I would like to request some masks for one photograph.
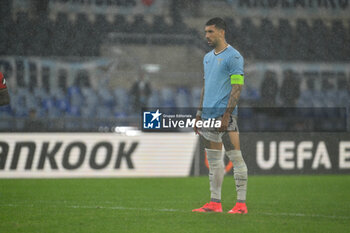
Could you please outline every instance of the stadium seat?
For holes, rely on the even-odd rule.
[[[148,33],[150,29],[150,27],[146,21],[145,20],[143,15],[141,14],[137,14],[139,15],[134,16],[134,20],[132,24],[131,25],[131,32],[136,33]]]
[[[68,110],[70,106],[69,99],[65,97],[66,98],[59,98],[57,99],[56,97],[55,102],[55,107],[60,110],[60,111],[65,112]]]
[[[160,90],[161,102],[161,107],[167,107],[171,108],[176,106],[175,103],[175,93],[174,89],[170,88],[163,88]]]
[[[341,107],[350,107],[349,104],[350,106],[350,96],[348,91],[346,90],[338,90],[337,93],[337,98],[338,106]]]
[[[50,45],[51,47],[50,49],[54,55],[59,56],[64,56],[68,55],[68,52],[75,48],[76,44],[73,40],[69,40],[68,36],[72,35],[73,32],[72,27],[72,23],[68,21],[68,16],[64,13],[58,13],[56,20],[54,24],[54,29],[52,32],[51,41]],[[66,46],[69,45],[69,47]]]
[[[14,28],[15,28],[17,24],[14,21],[12,17],[6,17],[5,20],[2,21],[1,26],[5,30],[3,36],[3,38],[0,43],[5,47],[2,47],[4,52],[0,54],[2,54],[11,55],[16,54],[15,51],[16,44],[10,43],[10,42],[15,40],[16,37]]]
[[[68,88],[68,97],[70,101],[70,105],[75,106],[81,106],[83,102],[83,101],[80,88],[77,86],[72,86]]]
[[[79,117],[81,114],[81,110],[79,106],[72,106],[72,105],[68,108],[67,113],[66,115],[70,117]]]
[[[104,106],[109,107],[113,107],[115,104],[115,99],[112,93],[106,88],[99,88],[98,90],[99,102]]]
[[[119,15],[118,13],[116,16],[115,14],[113,25],[113,32],[128,32],[130,31],[130,27],[124,15]]]
[[[293,33],[293,29],[290,23],[287,19],[280,19],[279,22],[277,29],[276,36],[276,45],[274,45],[278,48],[276,52],[276,59],[287,60],[291,60],[293,57],[293,50],[292,46],[290,46],[292,43]]]
[[[114,114],[113,113],[111,108],[107,106],[98,106],[96,110],[96,117],[101,119],[112,118]]]
[[[38,102],[38,98],[35,97],[34,93],[29,92],[26,96],[26,104],[28,109],[36,108],[40,103]]]
[[[49,95],[44,88],[39,87],[35,87],[33,93],[34,91],[34,95],[39,98],[45,98],[49,96]]]
[[[17,14],[17,18],[15,26],[13,29],[15,34],[13,39],[15,39],[16,43],[10,43],[14,45],[14,53],[18,55],[27,55],[28,45],[31,42],[27,39],[30,31],[30,22],[29,17],[27,12],[20,12],[18,13]]]
[[[313,107],[313,103],[314,104],[312,100],[313,96],[314,95],[312,90],[304,90],[306,91],[302,91],[300,96],[297,102],[297,107],[303,108],[308,107]]]
[[[107,20],[105,15],[101,14],[97,14],[99,15],[96,15],[96,19],[94,24],[94,28],[103,38],[109,31],[110,33],[113,29],[113,25]]]
[[[313,107],[318,108],[326,107],[325,106],[323,95],[324,95],[323,91],[319,90],[315,90],[317,91],[314,91],[311,99],[313,104]]]
[[[338,98],[337,91],[334,89],[330,89],[332,90],[328,90],[324,93],[323,100],[324,98],[325,107],[335,107],[339,105],[338,101],[337,96]]]
[[[38,43],[30,43],[33,47],[33,55],[42,56],[47,56],[52,55],[51,47],[50,46],[51,40],[50,36],[54,29],[54,25],[51,20],[50,21],[47,14],[40,14],[36,19],[33,24],[36,25],[36,33],[34,36],[33,41],[35,41]]]
[[[96,106],[92,106],[88,104],[84,104],[82,108],[81,109],[81,113],[82,117],[87,118],[94,118],[96,115]]]
[[[344,49],[344,46],[346,43],[346,31],[344,26],[341,20],[333,20],[332,22],[332,26],[330,34],[331,34],[332,38],[332,40],[330,44],[331,49],[329,49],[329,55],[332,59],[333,60],[347,60],[348,58],[346,53],[348,49],[346,45]]]
[[[326,51],[328,51],[327,47],[327,43],[332,43],[329,41],[329,37],[328,30],[322,19],[317,19],[313,21],[311,33],[311,41],[313,42],[313,46],[309,48],[311,52],[311,58],[312,56],[314,60],[327,60],[329,59],[328,55]]]
[[[152,32],[155,33],[162,33],[167,34],[169,31],[170,26],[166,23],[164,16],[160,15],[156,15],[155,17],[154,15],[153,22],[151,28]]]
[[[88,87],[82,87],[81,89],[81,93],[83,97],[85,103],[90,106],[96,106],[99,102],[98,96],[96,92],[92,88]]]
[[[15,91],[10,91],[10,93],[9,93],[11,97],[10,105],[13,112],[16,117],[24,117],[28,115],[28,111],[26,98],[28,93],[29,93],[26,89],[22,88],[19,88]]]
[[[151,95],[148,101],[148,106],[151,107],[155,107],[160,106],[161,101],[159,97],[159,95],[160,95],[158,90],[153,90]]]
[[[181,88],[178,88],[175,97],[175,103],[176,107],[181,108],[186,108],[191,107],[190,104],[190,94],[188,90],[188,89],[179,87]]]
[[[0,132],[5,131],[13,131],[14,128],[12,124],[13,124],[13,116],[14,116],[10,105],[5,105],[7,106],[0,106]]]
[[[261,24],[258,31],[259,35],[258,37],[260,42],[259,48],[256,52],[256,57],[257,59],[266,60],[270,60],[276,57],[276,50],[277,50],[275,41],[276,35],[276,31],[272,23],[269,19],[265,18],[266,19],[262,19]]]
[[[202,88],[200,87],[193,87],[191,91],[191,100],[190,102],[192,107],[193,107],[197,108],[199,105],[200,98],[201,96],[201,92]]]
[[[129,111],[128,107],[130,103],[129,99],[129,95],[127,91],[125,89],[121,88],[115,88],[113,92],[117,109],[116,108],[115,112],[129,112]]]
[[[247,85],[243,89],[241,93],[241,97],[240,98],[245,100],[256,101],[260,99],[260,97],[259,90],[257,88]]]
[[[306,20],[304,19],[298,19],[296,25],[296,29],[294,37],[295,43],[296,55],[295,53],[296,58],[303,60],[308,60],[312,58],[309,53],[309,47],[311,46],[309,43],[311,40],[310,36],[311,32],[311,30]]]
[[[8,118],[12,116],[13,115],[12,110],[10,105],[6,105],[4,106],[0,106],[0,118]]]
[[[350,108],[350,87],[350,83],[348,83],[345,73],[342,72],[337,74],[337,98],[338,106],[341,107],[348,107]]]
[[[255,57],[255,55],[253,51],[256,51],[261,48],[255,42],[255,41],[258,37],[257,33],[257,29],[253,23],[250,18],[243,18],[241,24],[240,30],[239,30],[241,39],[242,38],[246,38],[243,40],[237,40],[237,43],[238,47],[242,48],[243,51],[245,51],[245,57],[247,58],[251,58]]]
[[[230,17],[225,17],[224,19],[227,25],[226,34],[226,39],[229,44],[233,44],[235,43],[234,38],[239,35],[239,29],[236,24],[234,19]]]

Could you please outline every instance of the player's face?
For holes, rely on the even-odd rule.
[[[209,46],[214,47],[214,49],[217,45],[220,39],[223,35],[223,30],[216,28],[215,25],[210,25],[205,27],[205,36],[207,40]]]

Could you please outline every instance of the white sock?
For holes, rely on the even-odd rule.
[[[220,202],[221,200],[221,192],[222,184],[225,172],[224,169],[224,165],[223,156],[221,150],[206,149],[207,157],[209,165],[209,177],[210,185],[211,197],[211,201]]]
[[[236,186],[237,198],[237,202],[245,202],[246,198],[247,184],[248,177],[247,170],[248,172],[247,167],[243,158],[240,150],[230,150],[232,151],[227,151],[226,154],[233,163],[234,175],[235,182]]]

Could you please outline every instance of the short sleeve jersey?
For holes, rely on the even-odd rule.
[[[213,50],[205,55],[203,60],[204,70],[204,93],[202,119],[216,118],[222,116],[226,110],[231,90],[232,90],[231,81],[231,75],[244,75],[243,67],[244,65],[244,60],[240,53],[230,45],[226,49],[221,52],[217,54]],[[237,105],[233,112],[234,116],[238,114],[238,110]]]

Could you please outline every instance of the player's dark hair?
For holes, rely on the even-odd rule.
[[[206,23],[206,26],[215,25],[216,28],[219,28],[224,30],[225,32],[226,30],[226,25],[225,21],[221,18],[220,17],[216,17],[211,19]]]

